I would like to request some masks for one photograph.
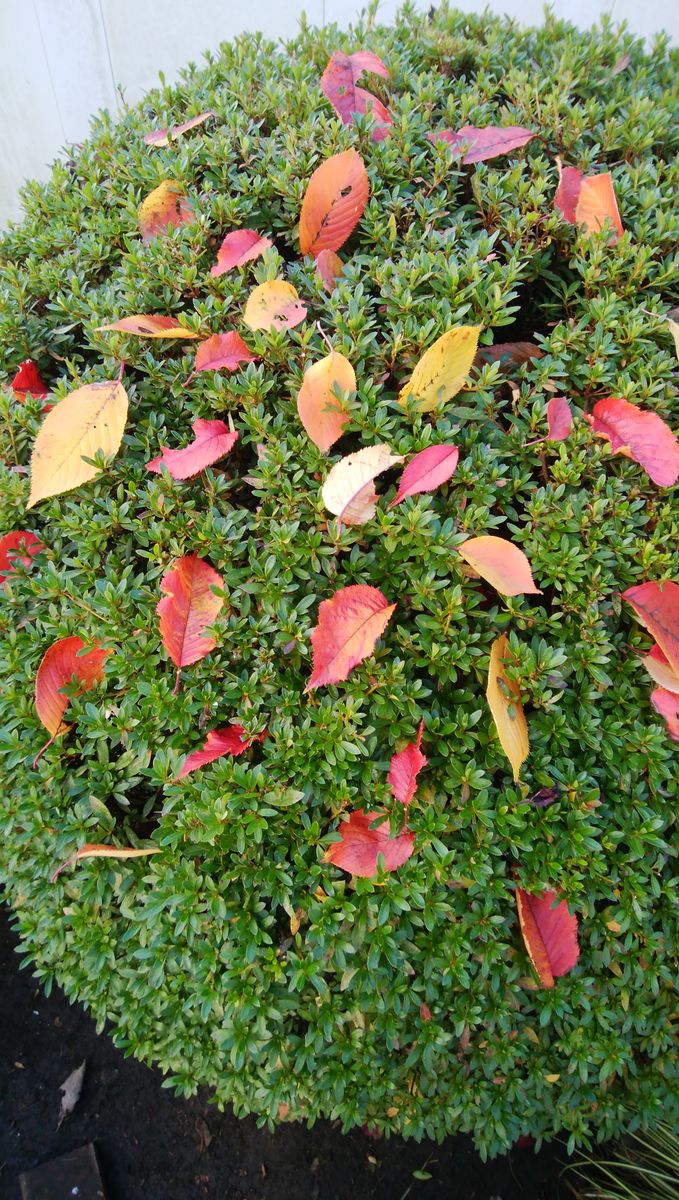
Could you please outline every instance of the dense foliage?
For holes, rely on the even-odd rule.
[[[621,1129],[630,1104],[643,1121],[667,1113],[671,1090],[673,742],[648,701],[652,685],[637,656],[652,644],[620,596],[627,587],[676,574],[677,524],[670,493],[594,433],[583,417],[601,397],[624,397],[672,423],[674,350],[665,315],[676,301],[677,59],[661,37],[651,50],[608,25],[583,35],[550,17],[541,31],[443,9],[429,16],[405,10],[395,28],[305,30],[284,48],[252,36],[224,45],[116,120],[103,114],[46,186],[24,187],[25,220],[1,238],[0,368],[7,386],[22,359],[33,357],[58,400],[83,383],[116,378],[123,359],[130,407],[122,448],[94,480],[26,511],[29,460],[44,402],[1,391],[0,531],[32,529],[47,549],[8,578],[0,600],[1,742],[0,873],[37,975],[83,1001],[127,1051],[159,1064],[182,1093],[208,1083],[219,1100],[272,1121],[327,1116],[418,1137],[468,1129],[483,1152],[496,1153],[526,1132],[542,1139],[565,1129],[576,1143]],[[447,484],[394,506],[396,471],[378,483],[385,499],[365,525],[339,528],[320,498],[329,465],[351,450],[378,442],[407,457],[436,441],[455,444],[460,462]],[[311,173],[327,157],[355,146],[369,170],[370,200],[342,255],[346,271],[330,293],[296,239],[300,208]],[[386,781],[392,754],[415,739],[421,718],[426,759],[408,815],[416,851],[397,870],[358,880],[324,859],[344,814],[355,809],[388,810],[396,834],[405,818]],[[379,588],[396,609],[374,652],[344,682],[305,693],[320,602],[352,583]],[[205,558],[225,583],[212,653],[174,677],[156,618],[161,578],[181,555]],[[478,362],[465,389],[441,412],[421,413],[396,398],[425,348],[451,327],[482,325],[481,343],[536,339],[544,355],[521,363]],[[75,636],[110,649],[101,680],[69,704],[71,727],[31,765],[45,737],[33,703],[37,665],[55,640]],[[559,891],[579,920],[580,962],[551,988],[540,988],[521,939],[514,892]],[[355,368],[358,392],[341,440],[325,456],[302,428],[295,403],[305,368],[328,353],[323,333]],[[373,140],[368,116],[343,126],[317,86],[331,52],[362,48],[381,56],[392,78],[374,82],[395,123],[383,140]],[[237,329],[258,359],[232,372],[192,372],[195,344],[146,340],[96,328],[137,312],[179,317],[202,336]],[[585,171],[611,171],[625,233],[614,245],[607,230],[587,237],[553,208],[558,156]],[[484,699],[491,644],[505,633],[530,732],[530,755],[516,784]],[[473,575],[453,548],[465,539],[496,532],[525,551],[541,594],[503,596]],[[188,445],[196,418],[231,420],[240,438],[225,461],[182,483],[144,468],[163,448]],[[493,162],[467,166],[426,134],[467,124],[528,126],[541,136]],[[250,332],[241,315],[252,286],[278,277],[294,284],[309,313],[294,329]],[[184,185],[195,217],[144,244],[137,224],[140,202],[166,178]],[[264,738],[173,783],[185,757],[232,720]],[[272,238],[261,259],[211,277],[224,235],[246,227]],[[149,859],[81,862],[49,883],[54,868],[84,842],[160,847]],[[568,397],[576,419],[566,440],[544,442],[546,402],[557,392]],[[217,115],[163,147],[144,144],[144,133],[212,109]],[[551,803],[530,802],[544,788]]]

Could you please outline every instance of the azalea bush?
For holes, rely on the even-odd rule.
[[[675,415],[677,235],[676,63],[664,37],[650,48],[607,24],[584,35],[550,17],[539,32],[442,8],[428,16],[406,8],[394,28],[308,29],[282,47],[252,35],[222,46],[119,118],[98,116],[88,141],[55,166],[50,184],[24,186],[25,219],[1,238],[0,443],[1,876],[32,969],[84,1003],[124,1050],[159,1065],[183,1095],[208,1084],[218,1101],[267,1121],[325,1118],[419,1138],[469,1130],[484,1154],[565,1130],[572,1144],[609,1136],[634,1120],[653,1123],[670,1105],[673,910],[671,855],[679,697]]]

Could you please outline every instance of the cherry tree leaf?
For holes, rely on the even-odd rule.
[[[166,178],[144,200],[139,210],[139,226],[143,242],[147,243],[171,227],[191,222],[194,217],[193,209],[187,199],[182,186]]]
[[[495,126],[479,127],[465,126],[456,131],[442,130],[428,134],[429,140],[436,142],[444,141],[455,149],[464,148],[462,163],[466,165],[484,161],[508,153],[525,145],[536,136],[532,131],[520,126],[499,127]]]
[[[587,234],[595,233],[604,227],[606,220],[610,221],[615,231],[611,238],[611,244],[623,236],[624,231],[615,195],[611,173],[603,173],[595,176],[585,176],[582,180],[575,209],[575,224],[584,225]]]
[[[201,334],[187,328],[174,318],[165,316],[144,314],[134,314],[112,323],[96,327],[96,331],[119,331],[133,335],[157,339],[178,338],[183,340],[200,338]]]
[[[658,714],[663,717],[670,737],[674,742],[679,742],[679,695],[675,692],[662,687],[658,687],[652,691],[650,698],[653,707]]]
[[[399,402],[404,404],[411,395],[418,401],[417,408],[421,413],[443,408],[444,404],[461,390],[472,366],[477,348],[481,326],[460,326],[445,333],[432,344],[421,357],[410,378],[399,393]]]
[[[512,364],[519,365],[527,361],[542,358],[545,354],[536,343],[529,341],[519,341],[515,342],[498,343],[488,346],[479,347],[474,359],[477,364],[498,362],[503,369]]]
[[[399,481],[397,494],[388,507],[392,508],[402,502],[405,498],[416,494],[432,492],[452,476],[458,463],[459,451],[455,446],[444,444],[436,444],[428,447],[416,454],[405,467]]]
[[[640,623],[649,631],[664,654],[673,671],[679,674],[679,585],[670,581],[661,583],[649,581],[629,588],[622,595],[624,600],[631,605]]]
[[[537,975],[545,988],[553,988],[555,979],[570,972],[577,963],[579,956],[577,917],[569,912],[565,899],[560,901],[556,892],[550,890],[536,896],[517,887],[516,898],[520,927],[525,946]]]
[[[543,594],[535,585],[529,561],[523,551],[507,539],[494,536],[482,536],[469,539],[456,548],[458,552],[473,569],[503,595],[515,596],[521,594]]]
[[[415,794],[418,774],[428,761],[420,749],[425,722],[421,721],[418,731],[416,742],[407,744],[403,750],[394,754],[391,759],[388,777],[388,781],[395,799],[399,801],[407,808]]]
[[[101,858],[126,859],[141,857],[159,853],[161,848],[157,847],[136,848],[128,847],[120,847],[104,844],[84,844],[71,856],[57,867],[51,877],[50,882],[54,882],[63,871],[77,862],[87,858]]]
[[[235,268],[260,257],[266,249],[272,247],[273,243],[269,238],[262,236],[254,230],[246,229],[231,232],[224,239],[219,249],[216,263],[211,269],[210,273],[212,277],[217,277]]]
[[[356,665],[372,654],[377,640],[384,631],[396,607],[388,602],[380,590],[367,585],[351,585],[337,591],[330,599],[322,601],[319,607],[318,622],[311,635],[313,651],[313,670],[305,691],[345,680]]]
[[[320,80],[320,89],[332,105],[344,124],[352,124],[355,114],[363,115],[371,111],[377,122],[381,122],[382,128],[374,131],[373,136],[374,140],[380,140],[387,133],[383,126],[391,126],[393,123],[388,111],[382,102],[363,87],[358,87],[358,82],[365,73],[376,74],[388,80],[389,73],[383,62],[375,55],[369,52],[361,51],[349,55],[339,52],[333,53]]]
[[[223,580],[215,570],[204,560],[194,555],[179,558],[174,567],[165,574],[161,581],[161,589],[165,594],[155,607],[160,619],[160,632],[164,647],[178,670],[204,658],[217,644],[214,635],[206,633],[206,628],[214,623],[223,605],[223,598],[214,594],[213,587],[223,588]]]
[[[153,131],[144,136],[144,143],[149,146],[163,147],[167,146],[177,137],[201,125],[211,117],[215,117],[217,113],[207,110],[184,122],[168,128],[164,128]]]
[[[395,836],[390,835],[388,818],[372,829],[372,824],[385,814],[379,813],[369,814],[362,810],[356,810],[350,814],[348,819],[339,826],[340,841],[333,844],[325,854],[324,860],[356,876],[371,878],[378,873],[378,855],[382,856],[385,870],[391,872],[405,863],[414,851],[414,834],[404,832]]]
[[[573,417],[569,402],[565,397],[556,396],[548,401],[546,408],[548,427],[548,440],[557,441],[566,439],[569,435],[572,427]]]
[[[677,358],[679,358],[679,323],[670,317],[667,317],[667,323],[674,342]],[[32,392],[35,396],[38,393]]]
[[[623,399],[599,400],[594,406],[592,415],[587,417],[595,434],[610,441],[612,452],[622,454],[632,459],[642,466],[654,483],[664,487],[673,486],[679,477],[679,442],[665,422],[655,413],[643,410]]]
[[[576,224],[576,208],[584,175],[578,168],[568,166],[564,167],[561,160],[558,156],[556,160],[559,176],[559,181],[554,197],[554,207],[560,211],[567,222],[571,224]]]
[[[305,373],[303,382],[297,397],[297,408],[300,419],[309,437],[322,452],[326,453],[341,435],[350,417],[335,393],[335,388],[351,392],[356,392],[356,377],[351,363],[340,353],[331,350],[331,353],[310,367]]]
[[[528,729],[520,698],[520,692],[517,684],[508,679],[504,664],[508,650],[508,638],[504,635],[495,640],[491,648],[486,696],[502,747],[512,767],[514,780],[518,781],[521,767],[529,752]]]
[[[235,371],[243,363],[254,362],[257,356],[252,353],[238,333],[234,331],[220,334],[215,334],[201,343],[195,357],[194,369],[186,380],[186,386],[200,371],[211,370],[222,370]]]
[[[103,679],[105,659],[112,651],[96,645],[84,654],[85,644],[80,637],[74,636],[58,640],[49,647],[41,661],[35,678],[35,701],[38,717],[52,737],[67,731],[69,727],[62,722],[70,701],[63,689],[75,678],[79,686],[75,694],[79,695],[88,690]]]
[[[641,658],[642,663],[650,676],[660,688],[679,695],[679,673],[674,671],[667,658],[658,645],[654,645],[650,652]]]
[[[225,457],[230,451],[238,439],[238,433],[233,431],[222,421],[197,419],[192,425],[195,436],[193,442],[180,450],[164,448],[162,454],[146,464],[146,470],[159,474],[164,466],[175,480],[186,480]]]
[[[322,496],[325,507],[347,525],[359,525],[370,519],[375,513],[377,495],[373,486],[374,479],[381,473],[403,460],[403,456],[393,455],[387,444],[377,444],[346,456],[333,466],[322,488]]]
[[[17,399],[25,401],[27,393],[38,399],[44,399],[50,395],[49,390],[43,379],[37,366],[30,358],[21,363],[10,385]]]
[[[313,173],[305,194],[300,215],[299,233],[301,253],[316,256],[324,249],[338,251],[360,220],[368,200],[369,190],[368,176],[363,161],[357,151],[351,149],[326,159]]]
[[[9,532],[0,538],[0,588],[4,584],[8,576],[15,572],[18,562],[26,567],[30,566],[33,557],[46,548],[35,535],[29,531],[21,530]]]
[[[323,283],[324,289],[330,293],[336,288],[338,278],[342,275],[344,268],[344,264],[337,254],[331,250],[321,250],[316,257],[316,269]]]
[[[253,737],[248,737],[242,725],[235,723],[226,728],[210,731],[202,748],[187,756],[174,782],[181,780],[197,769],[225,755],[240,756],[256,741],[263,741],[267,735],[265,731]]]
[[[93,479],[99,474],[99,470],[86,461],[100,452],[109,458],[116,453],[121,443],[128,412],[128,396],[120,381],[107,381],[85,385],[76,389],[55,405],[45,417],[36,437],[31,458],[31,488],[27,507],[31,508],[43,499],[63,493]]]
[[[298,325],[307,316],[307,309],[293,285],[281,280],[272,280],[264,283],[254,288],[247,301],[243,318],[246,325],[252,330],[290,329]]]

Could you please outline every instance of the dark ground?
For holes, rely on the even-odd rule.
[[[467,1137],[451,1137],[441,1146],[395,1139],[374,1141],[358,1131],[345,1135],[325,1121],[311,1129],[295,1124],[280,1126],[274,1135],[257,1127],[253,1119],[240,1120],[211,1106],[205,1091],[188,1102],[161,1088],[162,1075],[116,1050],[106,1035],[97,1036],[93,1021],[55,989],[48,1000],[27,970],[20,971],[7,908],[0,903],[0,1200],[19,1200],[19,1173],[91,1141],[96,1144],[108,1200],[407,1200],[572,1200],[573,1193],[559,1178],[566,1151],[556,1143],[536,1155],[532,1148],[517,1149],[506,1157],[483,1165]],[[58,1087],[85,1057],[88,1063],[82,1095],[73,1115],[56,1131],[61,1095]],[[431,1173],[430,1181],[413,1179],[413,1170]]]

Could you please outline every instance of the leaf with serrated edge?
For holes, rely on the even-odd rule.
[[[54,406],[45,417],[36,437],[31,458],[31,488],[27,508],[31,508],[42,500],[73,489],[95,478],[101,472],[83,459],[93,459],[100,451],[108,458],[116,453],[121,443],[128,412],[128,396],[122,384],[116,380],[85,385],[76,389]]]
[[[174,782],[181,780],[197,769],[225,755],[236,757],[242,754],[256,741],[263,741],[266,736],[266,732],[250,737],[246,736],[243,726],[239,724],[234,724],[223,729],[210,730],[202,748],[187,756]]]
[[[257,356],[252,353],[239,334],[235,331],[228,332],[215,334],[201,343],[196,352],[194,368],[186,381],[186,385],[194,378],[197,373],[208,370],[220,370],[235,371],[243,363],[254,362]]]
[[[494,640],[491,650],[486,695],[489,706],[502,748],[512,767],[514,780],[518,781],[521,767],[529,752],[528,729],[520,698],[520,692],[518,686],[507,678],[504,663],[508,649],[508,638],[504,635]]]
[[[179,668],[195,663],[205,657],[217,645],[214,636],[205,632],[208,626],[214,623],[223,605],[223,598],[215,595],[212,589],[216,587],[223,589],[223,580],[215,570],[204,560],[194,555],[178,558],[173,568],[162,577],[161,589],[165,594],[155,607],[160,619],[160,631],[164,647],[174,664]]]
[[[578,961],[579,953],[576,916],[569,913],[566,902],[559,899],[555,891],[547,891],[539,895],[533,895],[517,887],[516,899],[522,937],[532,963],[544,988],[553,988],[555,979],[571,971]]]
[[[102,680],[104,673],[104,663],[111,650],[95,645],[84,654],[85,644],[79,636],[73,636],[58,640],[49,647],[42,659],[35,677],[35,698],[36,710],[42,723],[52,736],[65,732],[69,728],[61,721],[70,701],[63,689],[75,676],[79,685],[78,694],[85,692]]]
[[[326,159],[311,177],[303,201],[300,217],[299,232],[301,255],[311,254],[315,257],[324,249],[336,251],[344,244],[363,214],[369,196],[369,183],[364,163],[357,151],[351,149]]]
[[[218,277],[230,270],[243,265],[260,257],[274,243],[254,230],[244,229],[234,231],[227,235],[219,248],[216,263],[211,269],[210,273],[212,277]]]
[[[319,607],[318,622],[311,635],[313,651],[313,670],[305,691],[347,679],[351,670],[359,663],[372,654],[377,640],[384,631],[395,609],[396,604],[390,604],[379,590],[367,585],[351,585],[337,591],[330,599],[322,601]]]
[[[370,814],[358,809],[350,814],[348,821],[342,822],[338,830],[341,840],[333,844],[325,854],[324,860],[356,876],[370,878],[376,875],[378,854],[383,856],[385,871],[392,871],[401,866],[412,855],[414,846],[414,834],[404,833],[391,837],[389,830],[389,823],[387,819],[373,829],[369,827],[384,814],[378,812]]]
[[[429,412],[441,408],[462,389],[472,366],[476,352],[481,326],[462,326],[446,332],[427,349],[420,359],[407,383],[402,388],[397,399],[404,405],[411,394],[417,401],[417,409],[421,412]]]
[[[502,594],[512,596],[523,594],[541,594],[540,590],[535,586],[529,561],[523,551],[507,539],[489,535],[469,539],[457,547],[457,551],[476,572]]]
[[[670,738],[674,741],[679,742],[679,696],[674,692],[662,687],[658,687],[652,691],[650,698],[653,708],[664,719]]]
[[[376,494],[372,484],[377,476],[397,463],[403,461],[403,456],[393,455],[386,443],[367,447],[343,458],[333,466],[322,488],[322,496],[325,507],[347,525],[359,525],[370,519],[375,513]]]
[[[416,741],[408,744],[400,751],[394,754],[391,759],[388,777],[389,785],[395,798],[407,808],[415,794],[418,774],[428,762],[420,748],[425,723],[421,720]]]
[[[598,401],[587,419],[596,435],[607,439],[610,443],[612,452],[621,454],[634,460],[645,470],[651,480],[659,486],[668,487],[673,486],[679,478],[679,442],[668,426],[656,413],[644,410],[620,397]]]

